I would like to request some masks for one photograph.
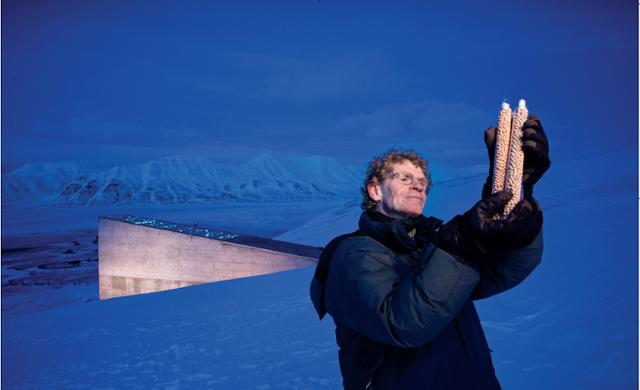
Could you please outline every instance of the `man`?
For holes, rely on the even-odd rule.
[[[549,167],[548,142],[538,118],[531,116],[524,126],[523,149],[525,154],[523,180],[524,196],[506,219],[496,218],[512,195],[506,192],[490,193],[492,164],[483,192],[483,198],[468,211],[444,224],[440,220],[422,215],[431,183],[427,162],[412,151],[391,151],[372,161],[363,188],[363,208],[358,231],[335,238],[323,251],[311,285],[311,298],[321,319],[327,311],[334,318],[343,384],[346,389],[499,389],[487,342],[472,300],[488,297],[511,288],[526,278],[539,263],[542,255],[542,213],[533,197],[533,186]],[[495,145],[495,127],[484,133],[491,161]]]

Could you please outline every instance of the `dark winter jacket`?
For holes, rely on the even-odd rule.
[[[541,234],[527,247],[488,259],[489,266],[477,271],[458,258],[434,246],[432,242],[440,220],[419,216],[415,240],[409,236],[400,221],[382,221],[364,212],[360,220],[358,233],[333,242],[326,247],[333,252],[329,265],[321,260],[312,284],[311,297],[321,318],[325,310],[334,318],[343,383],[346,389],[362,389],[368,386],[373,389],[499,389],[486,339],[472,300],[488,297],[517,285],[540,263],[542,251]]]

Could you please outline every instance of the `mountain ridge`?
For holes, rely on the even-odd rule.
[[[241,202],[257,202],[323,200],[348,197],[356,194],[361,176],[357,170],[342,164],[330,157],[318,156],[290,156],[265,153],[242,164],[235,165],[217,162],[204,157],[180,155],[167,156],[140,163],[103,167],[86,163],[74,162],[28,164],[4,175],[2,183],[3,205],[24,204],[75,206],[134,204],[178,204],[232,201]]]

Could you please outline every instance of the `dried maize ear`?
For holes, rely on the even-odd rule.
[[[496,136],[492,189],[492,194],[504,190],[507,171],[507,167],[510,143],[510,139],[512,120],[512,112],[508,103],[504,102],[498,118],[498,128]]]
[[[522,182],[523,170],[524,154],[522,150],[522,144],[523,126],[528,117],[528,112],[525,100],[521,99],[514,117],[512,123],[507,170],[504,190],[510,191],[513,195],[507,204],[504,211],[503,216],[508,215],[515,206],[522,198]]]

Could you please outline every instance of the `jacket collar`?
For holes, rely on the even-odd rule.
[[[363,212],[360,218],[359,225],[360,230],[391,249],[399,251],[409,252],[421,249],[425,247],[427,243],[433,240],[436,231],[442,222],[441,220],[431,217],[426,217],[422,215],[402,220],[388,217],[374,210],[368,210]],[[408,234],[415,229],[414,239]]]

